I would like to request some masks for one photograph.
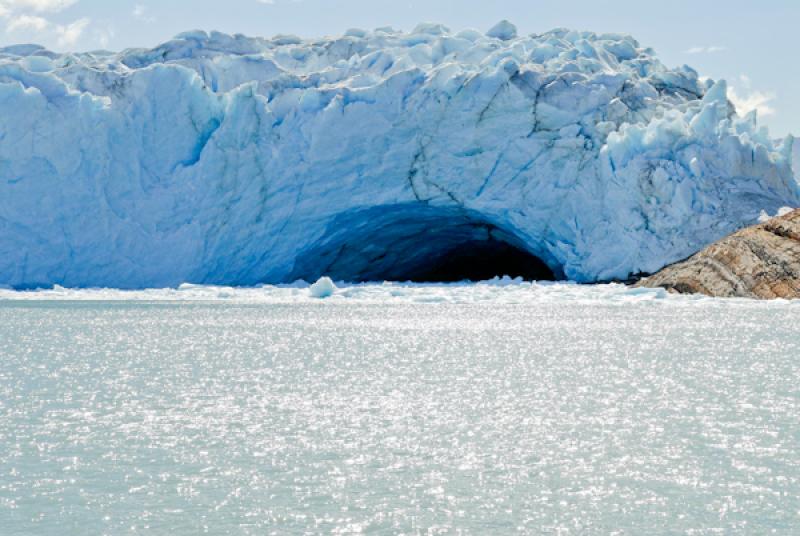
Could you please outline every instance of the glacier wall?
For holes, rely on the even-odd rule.
[[[0,49],[0,284],[19,288],[58,285],[134,288],[196,283],[252,284],[314,278],[323,274],[353,280],[401,277],[464,242],[498,239],[537,255],[557,275],[583,282],[626,278],[633,274],[653,272],[783,205],[800,206],[798,184],[792,174],[792,140],[773,141],[752,115],[739,118],[727,99],[725,83],[704,81],[691,68],[668,69],[631,37],[562,30],[522,37],[511,24],[503,22],[485,34],[470,30],[455,33],[440,25],[421,25],[412,32],[351,30],[341,37],[311,40],[284,35],[269,39],[191,31],[153,49],[59,55],[29,44]]]
[[[793,150],[793,162],[792,166],[794,171],[795,177],[800,182],[800,144],[794,139]]]

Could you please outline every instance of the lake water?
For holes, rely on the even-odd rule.
[[[800,532],[800,304],[671,297],[660,291],[632,291],[620,286],[539,285],[502,281],[491,284],[442,286],[370,285],[341,288],[332,298],[317,300],[303,287],[232,289],[186,286],[176,290],[135,292],[93,291],[0,292],[0,535],[170,534],[514,534],[796,534]]]

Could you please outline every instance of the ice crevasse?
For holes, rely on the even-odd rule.
[[[798,186],[792,172],[793,139],[773,140],[752,115],[739,117],[727,98],[726,83],[703,80],[690,67],[667,68],[630,36],[562,30],[526,37],[505,21],[485,33],[424,23],[411,32],[352,30],[337,38],[307,39],[283,35],[268,39],[194,31],[151,49],[59,55],[32,44],[0,48],[0,285],[22,288],[53,285],[132,288],[174,286],[183,282],[247,285],[329,277],[350,281],[410,278],[431,268],[464,244],[503,243],[536,257],[558,276],[582,282],[619,279],[656,270],[781,207],[800,205]]]

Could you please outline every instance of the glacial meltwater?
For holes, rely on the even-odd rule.
[[[667,296],[663,291],[631,290],[619,285],[530,284],[503,280],[473,285],[339,285],[328,298],[316,299],[307,286],[240,289],[185,286],[174,290],[129,292],[96,290],[0,291],[0,535],[17,535],[377,534],[797,534],[800,530],[800,304]]]

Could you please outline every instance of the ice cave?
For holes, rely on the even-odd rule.
[[[183,283],[245,285],[313,280],[323,274],[344,281],[393,280],[445,281],[506,275],[587,282],[617,280],[654,272],[785,206],[800,206],[800,193],[792,169],[793,138],[773,139],[752,114],[740,116],[728,99],[726,82],[705,79],[688,66],[666,67],[649,48],[627,35],[559,30],[524,36],[506,21],[485,32],[422,24],[410,32],[385,28],[347,31],[344,35],[317,39],[285,35],[268,38],[190,31],[154,48],[59,54],[31,44],[0,48],[0,285],[15,288],[46,286],[138,288],[179,286]]]
[[[482,218],[480,214],[449,208],[437,208],[419,202],[390,207],[383,207],[346,214],[337,218],[330,227],[334,230],[300,255],[291,279],[315,280],[325,275],[337,280],[355,282],[378,281],[455,282],[467,280],[480,281],[502,276],[519,277],[528,280],[550,281],[564,276],[554,259],[549,267],[527,243]]]

